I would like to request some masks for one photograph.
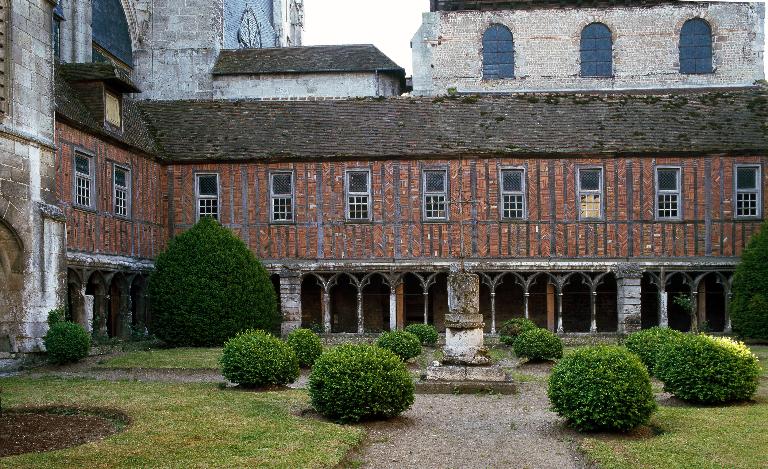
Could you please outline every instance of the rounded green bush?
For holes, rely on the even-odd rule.
[[[242,241],[232,231],[206,216],[190,229],[171,240],[166,251],[160,254],[155,261],[155,270],[150,277],[149,290],[152,300],[152,321],[149,329],[160,339],[173,346],[219,346],[242,330],[253,329],[275,331],[280,321],[274,288],[267,272]]]
[[[653,327],[629,335],[626,339],[624,343],[628,350],[638,355],[641,360],[647,367],[651,375],[653,375],[657,356],[662,346],[666,343],[684,334],[683,333],[669,328]]]
[[[541,328],[537,328],[532,330],[528,330],[521,333],[514,342],[513,349],[516,356],[520,358],[526,358],[531,361],[554,360],[563,357],[563,344],[561,339],[556,335],[548,330]]]
[[[404,361],[415,357],[421,354],[422,349],[421,342],[417,336],[409,332],[402,331],[383,332],[376,341],[376,345],[392,352]]]
[[[422,345],[430,346],[434,346],[437,342],[438,338],[438,334],[437,330],[434,326],[426,324],[409,324],[405,329],[405,331],[413,334],[418,337]]]
[[[498,330],[500,342],[513,347],[515,341],[520,334],[526,331],[537,329],[538,327],[533,321],[523,318],[513,318],[502,323]]]
[[[414,384],[405,365],[398,356],[388,350],[374,346],[362,344],[346,344],[327,351],[316,361],[309,378],[309,392],[312,404],[317,411],[329,418],[344,423],[364,420],[392,418],[410,408],[414,400]]]
[[[299,363],[295,352],[288,344],[266,332],[258,330],[254,331],[249,330],[238,334],[225,343],[222,356],[220,360],[223,376],[230,381],[244,386],[253,387],[272,385],[284,385],[295,381],[299,375]]]
[[[60,321],[53,324],[49,329],[44,338],[44,342],[49,360],[57,364],[74,363],[88,356],[91,345],[91,338],[87,331],[80,325],[72,322]]]
[[[581,431],[610,430],[627,431],[639,425],[646,423],[656,408],[649,375],[646,368],[637,356],[622,347],[614,346],[597,346],[583,348],[568,354],[554,366],[549,380],[548,394],[553,410],[566,419],[571,426]]]
[[[301,367],[311,367],[323,351],[322,343],[318,335],[309,329],[295,329],[287,336],[286,341],[289,346],[293,349],[297,357]]]
[[[686,334],[665,344],[658,354],[655,368],[656,376],[664,382],[664,389],[681,399],[697,403],[716,404],[749,399],[757,390],[761,370],[756,356],[742,343],[728,338]]]

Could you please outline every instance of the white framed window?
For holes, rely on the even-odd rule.
[[[94,209],[96,197],[95,190],[95,170],[93,157],[86,155],[82,153],[76,152],[74,156],[74,195],[73,199],[76,206],[90,209]]]
[[[736,165],[735,170],[735,213],[737,218],[760,218],[762,214],[762,200],[761,169],[761,165],[748,165]]]
[[[369,170],[362,170],[357,169],[353,170],[347,170],[346,175],[346,195],[347,204],[346,212],[347,220],[354,221],[363,221],[371,219],[371,211],[370,207],[371,195],[371,174]]]
[[[656,218],[677,220],[681,219],[681,167],[674,167],[661,166],[656,168]]]
[[[204,217],[209,217],[219,220],[219,175],[216,173],[201,173],[196,175],[196,182],[197,218],[198,220]]]
[[[500,203],[501,211],[501,218],[504,220],[521,220],[526,218],[526,200],[525,193],[526,187],[525,174],[525,170],[521,168],[509,168],[501,170],[500,185],[500,189],[501,199]]]
[[[114,165],[113,168],[113,209],[115,214],[120,217],[129,218],[130,216],[131,204],[131,177],[130,170],[122,166]]]
[[[271,222],[278,223],[292,222],[294,219],[294,181],[292,172],[281,171],[270,173],[270,198]]]
[[[579,207],[579,216],[581,220],[598,220],[603,218],[603,172],[602,168],[590,167],[578,168],[577,177],[577,183]]]
[[[447,196],[448,190],[447,169],[430,169],[423,171],[423,218],[426,220],[447,220],[448,216],[447,205]]]

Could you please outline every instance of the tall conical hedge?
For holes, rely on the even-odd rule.
[[[157,337],[173,346],[219,346],[242,330],[253,329],[274,330],[280,322],[276,295],[268,273],[256,257],[234,233],[211,218],[203,218],[189,230],[171,240],[166,251],[157,257],[154,271],[150,277],[149,287],[152,309],[152,322],[150,329]]]
[[[733,296],[730,310],[733,330],[738,336],[749,339],[768,340],[768,221],[762,225],[760,232],[753,236],[742,255],[741,262],[737,268],[733,283]]]

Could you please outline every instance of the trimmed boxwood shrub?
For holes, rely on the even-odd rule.
[[[656,408],[649,375],[646,368],[637,356],[622,347],[612,346],[597,346],[579,349],[568,354],[554,366],[549,380],[548,394],[553,410],[566,419],[571,426],[581,431],[610,430],[627,431],[639,425],[646,423]]]
[[[402,331],[383,332],[376,341],[376,345],[392,352],[404,361],[411,359],[421,354],[422,349],[421,342],[417,336],[409,332]]]
[[[308,329],[295,329],[286,337],[286,342],[295,352],[301,367],[311,367],[323,351],[322,343],[318,335]]]
[[[757,389],[761,370],[757,359],[744,344],[725,337],[714,337],[702,335],[684,335],[664,345],[658,355],[655,368],[656,374],[664,383],[664,389],[681,399],[697,403],[716,404],[749,399]]]
[[[299,362],[293,349],[283,341],[263,331],[257,330],[239,333],[225,343],[221,359],[222,373],[229,381],[248,387],[254,387],[270,385],[284,385],[295,381],[299,375]]]
[[[563,357],[563,344],[561,339],[556,335],[548,330],[541,328],[523,331],[514,342],[513,349],[516,356],[520,358],[526,358],[531,361],[554,360]]]
[[[664,344],[684,334],[669,328],[654,327],[630,334],[626,339],[624,343],[628,350],[638,355],[642,362],[646,365],[650,374],[654,375],[654,368],[658,352]]]
[[[309,392],[312,404],[316,410],[328,418],[344,423],[366,420],[391,418],[410,408],[414,400],[414,385],[410,375],[400,358],[388,350],[374,346],[362,344],[346,344],[327,351],[316,361],[309,378]]]
[[[66,321],[53,322],[44,338],[44,342],[49,360],[54,363],[61,364],[77,362],[88,356],[91,345],[91,340],[90,336],[84,328],[79,324]]]
[[[418,337],[422,345],[430,346],[434,346],[437,342],[438,338],[438,334],[437,330],[434,326],[426,324],[409,324],[405,329],[405,331],[413,334]]]
[[[532,321],[524,318],[513,318],[502,323],[498,330],[500,342],[510,346],[514,345],[515,339],[523,332],[536,329],[539,327]]]
[[[765,221],[758,233],[754,235],[741,255],[741,261],[737,267],[733,280],[732,299],[730,310],[733,332],[740,337],[764,341],[768,341],[768,297],[768,221]]]
[[[252,329],[275,330],[280,320],[274,288],[267,272],[242,241],[231,231],[209,217],[201,219],[195,226],[171,240],[167,249],[157,257],[154,270],[149,281],[149,290],[152,300],[152,313],[151,333],[172,346],[216,346],[243,330]]]

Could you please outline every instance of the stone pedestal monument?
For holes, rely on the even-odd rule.
[[[446,316],[446,343],[444,349],[444,358],[442,362],[435,362],[427,368],[426,383],[446,383],[460,388],[462,384],[471,383],[477,384],[488,383],[510,383],[510,378],[500,367],[491,365],[491,360],[484,345],[483,330],[484,326],[482,314],[479,313],[479,275],[453,268],[448,278],[448,294],[449,312]]]

